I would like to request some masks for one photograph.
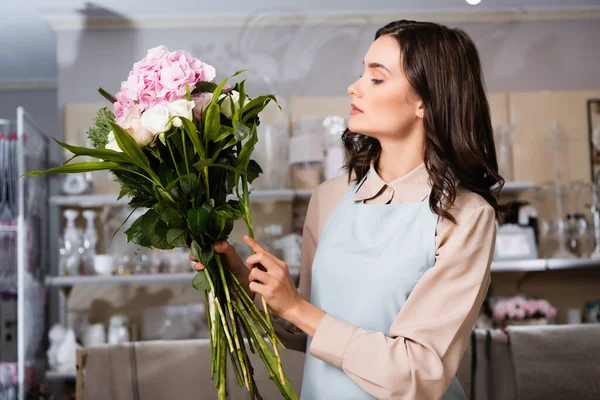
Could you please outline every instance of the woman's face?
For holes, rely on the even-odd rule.
[[[388,138],[402,138],[411,134],[417,124],[422,124],[423,112],[421,99],[415,94],[406,77],[401,66],[400,46],[395,38],[391,36],[381,36],[372,43],[364,59],[365,70],[362,76],[348,87],[348,92],[352,97],[351,115],[347,126],[352,132],[359,133],[379,139]]]

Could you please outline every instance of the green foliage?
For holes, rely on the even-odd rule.
[[[115,116],[111,110],[106,107],[104,107],[98,110],[93,126],[88,129],[87,134],[88,137],[91,141],[94,147],[98,149],[104,149],[108,142],[108,136],[112,128],[110,124],[115,122]]]

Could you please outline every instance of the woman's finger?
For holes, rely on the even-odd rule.
[[[255,240],[246,235],[243,238],[244,241],[254,252],[259,253],[266,253],[272,256],[272,255],[269,251],[264,248]]]
[[[198,260],[197,261],[191,252],[190,251],[189,256],[190,261],[197,262]]]
[[[246,263],[251,269],[256,266],[258,267],[262,266],[268,271],[276,269],[280,269],[280,267],[274,259],[270,255],[266,253],[261,252],[252,255],[247,258]]]
[[[196,262],[194,265],[194,269],[198,271],[202,271],[205,268],[204,265],[199,262]]]
[[[249,279],[252,283],[252,281],[256,281],[261,283],[265,285],[270,283],[273,281],[273,277],[271,277],[268,273],[261,270],[257,268],[253,268],[250,272],[249,275]]]
[[[237,253],[234,247],[230,245],[226,240],[221,242],[217,242],[214,246],[215,252],[219,253],[224,255],[225,261],[227,265],[236,269],[241,269],[242,267],[247,268],[240,256]]]
[[[256,282],[250,282],[248,288],[253,292],[258,294],[262,296],[265,300],[270,299],[271,293],[270,289],[266,286],[258,283]]]

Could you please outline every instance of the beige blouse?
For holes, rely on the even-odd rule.
[[[496,230],[494,210],[481,196],[458,188],[454,206],[450,211],[458,223],[439,218],[436,235],[436,263],[419,280],[387,333],[367,331],[328,314],[320,322],[309,350],[311,355],[340,368],[367,392],[377,398],[398,399],[398,392],[409,393],[406,399],[438,399],[442,397],[457,370],[468,343],[469,337],[490,283],[490,266],[494,247]],[[299,291],[303,298],[310,300],[312,263],[318,245],[319,235],[328,217],[349,188],[347,175],[322,183],[311,197],[304,227]],[[388,184],[377,173],[374,167],[353,198],[369,204],[419,202],[427,199],[430,189],[426,168],[421,164],[415,170]],[[286,321],[279,318],[276,330],[286,347],[305,352],[306,334]]]

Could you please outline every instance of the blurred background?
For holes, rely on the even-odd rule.
[[[514,201],[513,214],[499,227],[492,269],[492,285],[476,327],[482,338],[517,325],[587,326],[600,323],[600,1],[596,0],[425,0],[377,0],[277,1],[269,0],[216,2],[183,0],[157,1],[110,0],[91,2],[79,0],[4,0],[0,5],[0,391],[0,399],[75,398],[77,349],[107,344],[207,338],[203,296],[189,285],[194,274],[186,251],[150,251],[125,242],[123,233],[112,235],[129,213],[125,201],[116,201],[119,188],[106,173],[14,180],[22,172],[59,165],[69,157],[50,138],[86,145],[86,135],[99,107],[108,105],[96,91],[99,86],[115,94],[135,62],[145,56],[148,49],[159,45],[183,50],[216,67],[218,81],[241,69],[248,69],[248,94],[269,92],[278,95],[283,110],[269,109],[262,118],[255,157],[265,172],[255,183],[251,198],[257,238],[288,263],[294,279],[299,282],[301,233],[309,197],[319,183],[340,175],[343,156],[339,138],[347,123],[350,99],[345,89],[363,72],[362,60],[378,28],[395,19],[428,20],[463,29],[474,39],[483,62],[501,175],[507,180],[501,199]],[[491,378],[469,366],[467,394],[483,391],[486,398],[530,398],[518,386],[532,367],[508,356],[485,361],[497,371],[510,364],[510,378]],[[230,239],[242,255],[249,253],[240,240],[244,230],[240,222]],[[574,350],[565,356],[577,365],[581,355]],[[215,398],[212,386],[196,398]],[[544,350],[543,357],[557,357],[550,344]],[[599,378],[597,358],[589,376]],[[578,342],[576,330],[572,330],[571,343]],[[157,377],[169,374],[158,369]]]

